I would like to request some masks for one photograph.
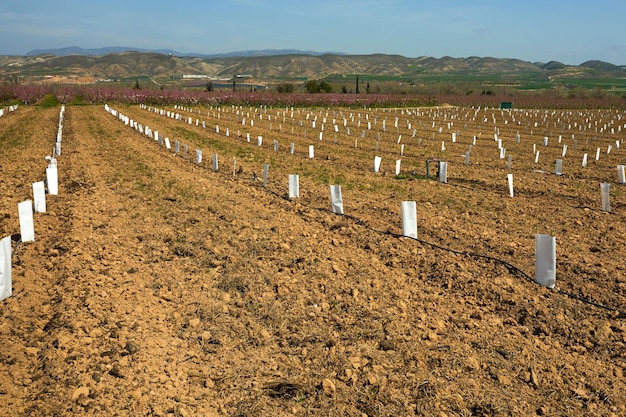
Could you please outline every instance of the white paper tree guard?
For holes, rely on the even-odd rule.
[[[258,136],[257,139],[257,144],[260,148],[262,145],[263,138],[262,136]]]
[[[250,141],[250,135],[248,132],[246,135],[246,139],[249,144]]]
[[[471,153],[469,150],[465,152],[465,164],[468,165],[470,164],[470,157]]]
[[[299,198],[299,176],[296,174],[289,174],[289,198]]]
[[[292,143],[290,143],[290,154],[293,155],[295,150],[295,145],[292,141]]]
[[[439,182],[446,183],[447,183],[447,162],[440,161],[439,164]]]
[[[539,157],[539,151],[537,151],[535,157],[535,163],[538,163]]]
[[[456,141],[456,133],[451,133],[451,140],[454,144]]]
[[[512,165],[512,155],[510,154],[509,153],[508,158],[507,167],[510,172]]]
[[[505,159],[506,152],[506,148],[500,148],[500,159]]]
[[[621,184],[626,184],[626,177],[625,170],[626,166],[624,165],[618,165],[617,167],[618,183]]]
[[[403,201],[401,204],[402,228],[403,237],[404,236],[416,239],[418,238],[417,226],[416,207],[416,201]]]
[[[601,193],[601,197],[602,211],[609,212],[611,211],[610,204],[610,196],[609,198],[610,190],[610,183],[601,183],[600,186]]]
[[[0,240],[0,301],[4,300],[12,295],[12,269],[11,260],[12,256],[11,237],[8,236]]]
[[[555,174],[558,175],[562,175],[562,166],[563,162],[562,159],[557,159],[555,165]]]
[[[340,185],[330,185],[331,208],[333,213],[342,215],[344,214],[341,187]]]
[[[269,169],[269,164],[265,163],[267,164],[264,164],[263,179],[263,185],[266,186],[267,186],[268,177]]]
[[[609,155],[612,149],[612,145],[608,145],[607,151],[607,155]]]
[[[562,153],[562,157],[565,157],[567,152],[567,144],[564,144],[563,147]]]
[[[273,147],[274,151],[277,152],[278,152],[279,148],[279,145],[278,140],[274,140]]]
[[[596,153],[596,158],[595,156],[596,161],[598,161],[600,156],[601,149],[598,146]]]
[[[445,141],[442,141],[441,150],[441,151],[445,151],[446,150],[445,145]]]
[[[404,154],[405,145],[403,144],[401,144],[401,148],[400,155],[403,156]]]
[[[196,150],[195,162],[198,164],[200,164],[202,161],[202,150]]]
[[[41,182],[36,182],[32,184],[33,194],[34,207],[34,211],[42,213],[46,212],[45,186],[44,181],[39,181]]]
[[[374,161],[374,172],[379,172],[382,158],[379,156],[375,156]]]
[[[395,174],[396,176],[400,175],[401,169],[401,160],[396,160],[395,170]]]
[[[309,145],[309,159],[313,159],[314,157],[314,145]]]
[[[170,141],[168,137],[167,136],[164,140],[165,142],[165,146],[167,150],[170,150],[171,149],[171,145]]]
[[[513,174],[507,174],[507,178],[509,190],[509,193],[510,197],[514,197],[513,180]]]
[[[218,162],[218,156],[217,154],[213,154],[212,157],[212,167],[214,171],[218,171],[219,167]]]
[[[582,165],[582,167],[586,167],[587,165],[588,159],[588,155],[586,152],[583,156]]]
[[[20,231],[22,239],[22,242],[30,242],[34,241],[35,237],[34,231],[33,210],[33,204],[32,200],[28,200],[18,203],[18,209],[20,225]]]
[[[58,195],[58,170],[56,165],[46,168],[46,183],[48,190],[49,195]]]
[[[60,156],[61,154],[61,142],[56,142],[55,155]]]
[[[536,246],[535,253],[536,257],[535,268],[535,281],[540,284],[550,289],[554,288],[556,281],[556,242],[555,237],[542,234],[536,234]]]

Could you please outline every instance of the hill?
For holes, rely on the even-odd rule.
[[[522,80],[534,80],[545,88],[558,79],[567,78],[570,84],[575,77],[623,79],[624,67],[600,61],[589,61],[578,66],[568,66],[559,62],[535,63],[509,58],[479,57],[456,58],[447,56],[439,58],[422,56],[415,58],[382,54],[358,55],[303,53],[283,50],[243,51],[216,57],[180,56],[172,52],[165,53],[132,51],[97,54],[114,48],[95,50],[85,50],[75,47],[61,49],[62,55],[47,54],[20,56],[0,56],[0,78],[6,83],[91,83],[101,81],[147,78],[158,86],[173,80],[181,80],[185,74],[217,80],[229,80],[235,75],[245,75],[260,83],[352,76],[358,74],[384,80],[406,81],[410,83],[418,80],[435,81],[451,81],[440,77],[457,77],[452,81],[486,80],[490,77],[504,77],[507,84],[518,83]]]

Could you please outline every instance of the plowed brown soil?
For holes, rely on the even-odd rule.
[[[189,153],[174,154],[96,105],[66,108],[59,168],[59,196],[47,196],[48,212],[35,214],[36,241],[18,247],[13,264],[13,296],[0,303],[0,395],[2,415],[187,416],[626,416],[626,272],[624,267],[626,194],[616,179],[615,166],[626,162],[623,145],[623,112],[535,112],[463,109],[385,110],[226,109],[165,110],[192,118],[192,124],[136,106],[113,107],[161,135],[189,146]],[[0,237],[19,232],[17,203],[31,197],[31,183],[42,179],[57,131],[59,109],[23,107],[0,118]],[[536,233],[552,234],[557,240],[557,286],[552,291],[532,282]],[[401,237],[400,202],[417,201],[419,241]],[[428,156],[448,160],[448,184],[422,178]],[[328,184],[341,183],[346,217],[330,212]],[[611,182],[611,213],[600,211],[600,182]],[[287,199],[287,174],[300,174],[300,199]],[[510,172],[493,139],[496,128],[513,159]],[[551,173],[565,143],[569,145],[561,177]],[[400,178],[394,175],[395,160],[400,158],[399,134],[406,145]],[[514,173],[515,197],[508,197],[506,173]],[[467,166],[463,156],[476,134],[478,138]],[[375,154],[383,157],[381,173],[371,172]],[[204,163],[193,163],[194,149],[203,149]],[[267,188],[262,184],[263,163],[270,164]],[[219,154],[220,170],[212,171],[211,154]],[[322,142],[318,139],[323,117],[327,118]],[[540,150],[540,161],[534,164],[533,144]],[[584,152],[590,154],[588,167],[580,166]],[[308,159],[308,145],[315,145],[315,159]],[[458,132],[457,143],[450,142],[451,132]],[[341,127],[335,135],[332,118]]]

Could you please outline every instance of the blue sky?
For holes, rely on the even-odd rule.
[[[0,0],[0,55],[21,55],[33,49],[59,48],[76,45],[85,48],[117,46],[151,49],[172,49],[180,52],[215,53],[261,49],[292,49],[359,54],[383,53],[403,55],[407,57],[431,56],[516,58],[532,62],[556,60],[568,64],[579,64],[592,58],[626,66],[626,0],[473,0],[321,0],[302,2],[295,0],[223,0],[219,1],[133,0]]]

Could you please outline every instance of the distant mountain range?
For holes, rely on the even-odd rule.
[[[50,54],[58,56],[78,55],[89,56],[100,56],[114,53],[131,52],[146,52],[186,57],[216,58],[233,57],[255,57],[259,56],[296,55],[308,55],[317,56],[327,54],[344,55],[346,54],[335,52],[327,52],[305,51],[290,49],[269,49],[259,50],[237,51],[225,53],[211,54],[189,53],[182,53],[177,51],[166,49],[159,49],[155,50],[127,47],[115,47],[93,48],[87,49],[76,46],[53,49],[37,49],[27,52],[25,56],[34,56]]]
[[[149,51],[124,47],[85,49],[76,47],[57,49],[43,49],[30,51],[26,56],[0,56],[0,81],[7,83],[23,82],[84,83],[141,78],[149,78],[153,84],[160,85],[178,80],[201,78],[224,80],[239,74],[254,78],[256,82],[271,83],[331,77],[335,79],[357,74],[389,80],[404,81],[411,83],[422,80],[439,81],[444,77],[454,76],[458,80],[479,80],[488,77],[507,78],[506,83],[514,83],[531,78],[544,86],[559,83],[570,85],[573,79],[579,78],[601,80],[623,80],[626,76],[626,67],[595,60],[585,62],[579,65],[568,65],[555,61],[545,63],[531,62],[510,58],[475,57],[457,58],[446,56],[438,58],[424,56],[415,58],[384,54],[354,55],[293,50],[253,50],[211,55],[185,54],[169,50]]]

